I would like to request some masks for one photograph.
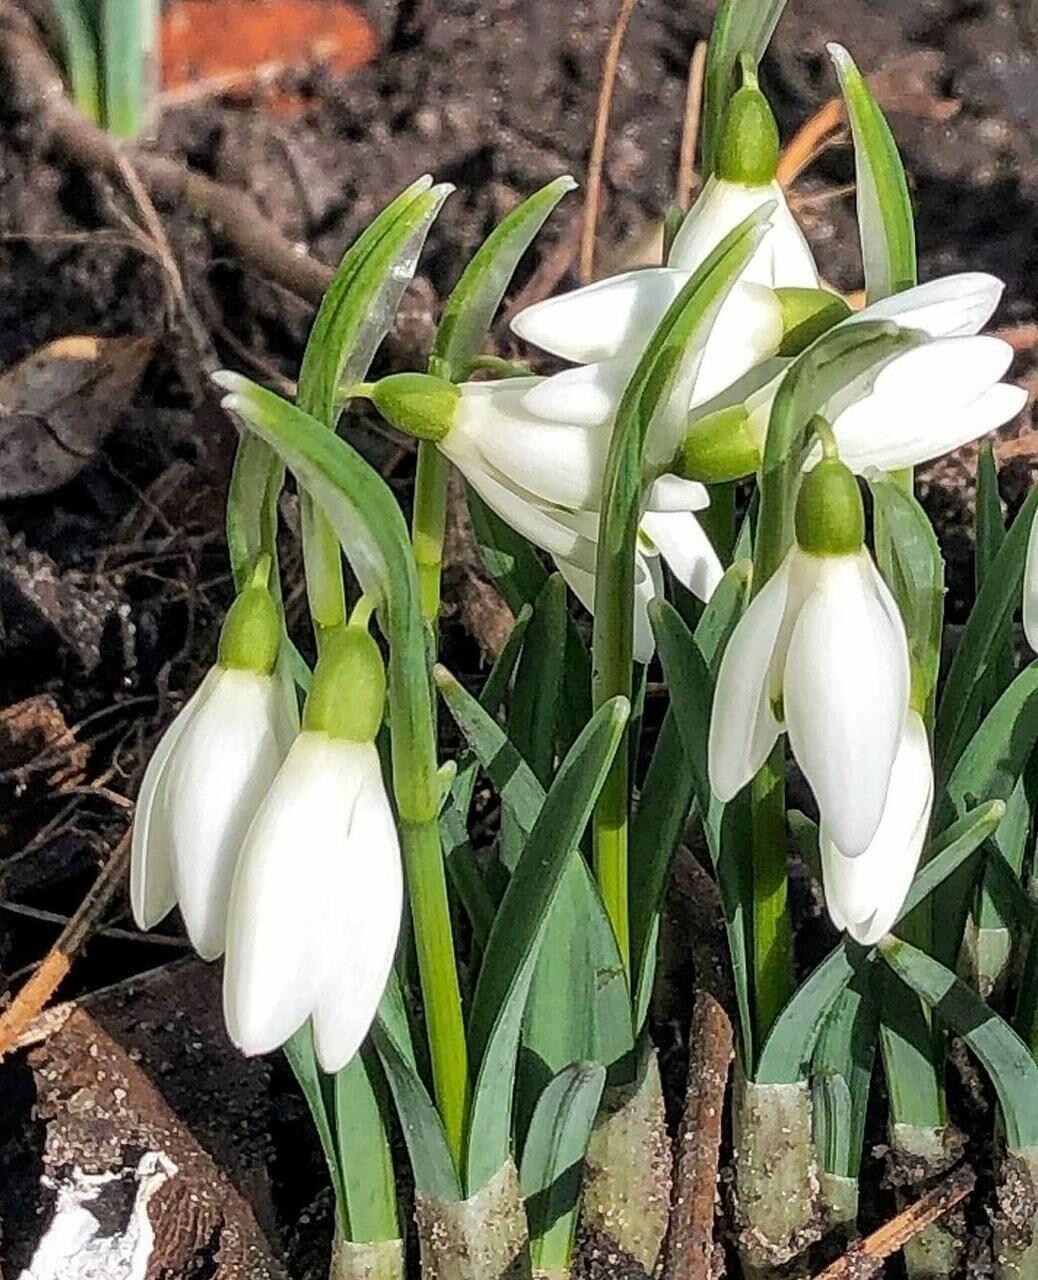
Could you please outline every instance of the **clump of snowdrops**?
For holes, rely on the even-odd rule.
[[[736,1230],[747,1275],[783,1266],[830,1232],[854,1233],[867,1103],[882,1087],[892,1156],[909,1196],[961,1150],[946,1102],[949,1045],[958,1036],[980,1063],[996,1095],[999,1178],[1015,1194],[1012,1220],[993,1205],[995,1265],[1006,1278],[1037,1274],[1034,1199],[1038,1167],[1038,938],[1031,884],[1038,664],[1020,664],[1013,622],[1020,603],[1029,644],[1038,646],[1038,564],[1032,495],[1006,530],[990,450],[981,452],[977,479],[977,601],[950,654],[942,653],[943,559],[914,491],[912,468],[993,431],[1021,410],[1025,393],[1004,380],[1012,351],[984,330],[1004,286],[978,271],[917,283],[912,205],[892,132],[847,52],[830,47],[853,135],[866,304],[856,312],[828,288],[775,178],[779,137],[755,70],[774,23],[774,5],[728,0],[719,15],[708,58],[701,195],[671,235],[664,264],[602,280],[520,311],[513,332],[569,366],[547,378],[484,356],[485,336],[519,259],[573,182],[561,177],[511,212],[472,259],[445,306],[427,369],[365,379],[449,188],[422,178],[398,197],[347,251],[315,321],[292,403],[233,372],[217,376],[240,439],[228,503],[228,541],[238,595],[225,620],[215,666],[163,737],[141,785],[133,849],[132,908],[147,929],[178,905],[199,955],[224,959],[224,1006],[230,1038],[249,1055],[284,1048],[309,1102],[336,1192],[333,1276],[403,1277],[406,1264],[391,1128],[405,1138],[423,1273],[443,1279],[569,1275],[578,1219],[652,1273],[666,1232],[669,1150],[648,1022],[667,869],[683,840],[714,874],[726,924],[738,1026],[733,1113]],[[476,697],[436,661],[446,490],[450,468],[460,470],[486,567],[515,614],[515,627]],[[363,399],[419,444],[411,527],[390,489],[349,443],[351,412]],[[311,671],[284,628],[277,502],[289,471],[300,491],[306,586],[318,657]],[[838,942],[813,972],[794,978],[787,880],[793,848],[819,882]],[[905,1256],[911,1275],[946,1275],[958,1264],[962,1240],[936,1223]],[[662,673],[670,702],[653,743],[638,742],[648,672]],[[480,779],[498,795],[500,818],[491,843],[473,836],[469,812]],[[438,754],[437,701],[465,746],[446,761]],[[795,768],[811,796],[810,813],[791,808],[786,789]]]

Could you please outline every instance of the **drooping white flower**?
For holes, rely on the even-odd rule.
[[[879,824],[905,721],[910,682],[907,638],[898,608],[863,544],[864,518],[855,479],[834,458],[814,471],[802,488],[797,509],[797,542],[738,622],[724,653],[716,684],[709,735],[709,773],[713,791],[723,802],[732,799],[763,765],[781,732],[788,733],[791,749],[815,795],[827,832],[846,856],[858,856],[870,845]],[[828,513],[842,508],[824,501],[822,486],[833,481],[843,486],[842,511],[857,506],[851,526],[834,530],[827,525]]]
[[[246,836],[234,882],[229,918],[224,990],[225,1019],[231,1039],[247,1055],[267,1053],[284,1043],[308,1018],[312,1018],[315,1048],[324,1071],[337,1072],[351,1059],[371,1027],[393,962],[400,923],[403,888],[398,839],[374,744],[354,742],[306,729],[297,738]]]
[[[399,842],[374,740],[382,719],[386,678],[376,644],[362,627],[351,626],[326,638],[312,681],[299,734],[245,835],[235,872],[228,915],[223,1011],[231,1039],[247,1054],[267,1053],[280,1045],[310,1018],[318,1060],[327,1073],[341,1069],[356,1053],[374,1019],[394,958],[402,910],[403,884]]]
[[[978,334],[994,312],[1004,287],[996,278],[982,273],[963,273],[934,280],[868,306],[842,322],[844,326],[882,318],[926,337],[920,344],[901,351],[878,367],[845,385],[824,409],[844,462],[860,475],[870,468],[892,470],[926,463],[985,435],[1013,418],[1027,400],[1023,389],[1000,381],[1013,359],[1012,347],[1001,339]],[[736,388],[702,408],[702,416],[691,424],[682,450],[688,474],[700,474],[698,459],[708,467],[716,457],[720,434],[735,442],[730,408],[740,391]],[[742,402],[745,416],[740,449],[732,449],[734,471],[741,456],[747,471],[752,469],[763,448],[773,403],[786,369],[780,367],[769,381],[750,390]],[[812,467],[821,455],[817,448],[806,461]]]
[[[870,946],[880,941],[893,927],[910,888],[924,846],[934,795],[934,780],[929,744],[925,726],[918,712],[910,708],[893,766],[888,791],[880,823],[868,847],[857,857],[846,856],[832,839],[824,823],[819,833],[825,898],[830,916],[837,929],[846,930],[860,944]]]
[[[1038,652],[1038,515],[1035,516],[1030,529],[1025,564],[1023,583],[1022,617],[1025,636],[1032,650]]]
[[[253,589],[248,589],[229,614],[221,644],[221,659],[166,731],[145,772],[137,803],[131,849],[131,907],[140,928],[151,929],[178,904],[193,947],[206,960],[216,959],[224,950],[227,907],[235,864],[244,834],[284,759],[297,728],[294,707],[273,667],[280,627],[274,614],[272,621],[278,629],[270,652],[255,654],[259,671],[245,666],[243,655],[227,654],[228,631],[242,615],[234,612]]]

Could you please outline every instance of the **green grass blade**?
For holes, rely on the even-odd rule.
[[[344,1225],[347,1240],[364,1243],[400,1239],[401,1227],[397,1212],[395,1174],[377,1082],[377,1061],[366,1046],[334,1078],[335,1129],[346,1195],[347,1219]]]
[[[853,137],[856,171],[857,208],[867,301],[873,303],[917,284],[915,228],[907,181],[894,137],[880,108],[849,54],[839,45],[830,45],[829,50],[835,64]]]
[[[153,127],[156,118],[158,85],[160,0],[102,0],[100,14],[100,44],[104,82],[104,117],[107,130],[123,138],[132,138]]]
[[[97,34],[80,0],[53,0],[52,7],[61,31],[66,69],[75,103],[88,118],[99,124],[103,122],[103,107],[98,60]]]
[[[894,972],[932,1008],[936,1014],[962,1038],[987,1072],[1000,1102],[1007,1145],[1011,1151],[1038,1147],[1038,1067],[1026,1046],[1007,1023],[985,1005],[971,989],[938,961],[899,939],[890,937],[881,943],[879,949],[884,959]]]
[[[872,992],[871,973],[863,973],[846,987],[836,999],[819,1035],[812,1061],[815,1141],[821,1166],[827,1172],[840,1177],[858,1177],[863,1148],[866,1117],[877,1039],[877,1012]]]
[[[577,185],[569,175],[554,180],[528,198],[499,224],[472,258],[450,296],[442,313],[429,363],[430,372],[451,381],[461,381],[469,376],[473,360],[480,354],[491,322],[522,256],[561,199]]]
[[[590,1062],[576,1062],[566,1067],[551,1080],[538,1099],[523,1150],[520,1173],[529,1224],[532,1266],[537,1275],[567,1275],[570,1267],[580,1204],[583,1162],[605,1083],[605,1067]]]

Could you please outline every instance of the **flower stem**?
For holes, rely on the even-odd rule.
[[[792,992],[791,975],[791,932],[787,901],[788,891],[784,780],[785,766],[783,744],[779,742],[753,782],[753,813],[752,834],[753,856],[753,938],[754,1043],[760,1047]]]
[[[412,542],[418,573],[423,620],[435,629],[439,613],[449,462],[432,441],[419,441],[412,524]]]
[[[612,924],[625,970],[630,973],[630,941],[628,873],[628,753],[625,733],[603,786],[594,814],[593,837],[594,872],[606,912]]]
[[[436,817],[420,822],[401,820],[401,835],[414,928],[415,941],[432,1064],[434,1091],[450,1148],[459,1169],[462,1161],[469,1097],[466,1042],[441,846]]]

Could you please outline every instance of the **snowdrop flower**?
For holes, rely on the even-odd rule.
[[[734,630],[720,665],[711,718],[708,763],[712,788],[721,801],[729,801],[763,766],[780,733],[787,732],[792,750],[816,797],[826,833],[845,857],[862,856],[873,841],[883,815],[894,764],[903,735],[909,696],[909,656],[905,630],[896,604],[864,546],[864,513],[857,482],[848,468],[837,459],[829,441],[826,458],[805,478],[796,507],[796,541],[779,569],[751,603]]]
[[[666,266],[631,271],[534,304],[515,315],[511,328],[520,338],[578,366],[528,389],[523,400],[529,410],[560,421],[584,424],[606,421],[659,322],[690,278],[728,234],[763,205],[772,206],[766,234],[722,307],[706,344],[690,407],[710,401],[760,362],[778,354],[790,323],[789,309],[801,310],[809,298],[833,299],[821,291],[812,256],[774,178],[778,155],[778,133],[769,105],[755,85],[747,84],[733,96],[726,119],[716,175],[711,177],[677,233]]]
[[[819,834],[825,899],[832,922],[862,945],[873,946],[890,931],[897,919],[911,885],[925,842],[934,795],[934,782],[929,743],[924,723],[917,711],[910,708],[894,762],[882,816],[872,840],[859,856],[849,857],[840,851],[824,823]]]
[[[869,469],[894,470],[928,462],[983,436],[1011,419],[1023,407],[1027,394],[1020,388],[1001,381],[1014,355],[1008,342],[978,333],[997,307],[1004,285],[994,277],[981,273],[963,273],[934,280],[871,305],[842,322],[847,325],[873,320],[889,320],[918,335],[920,341],[843,388],[825,408],[843,462],[860,475]],[[784,370],[737,401],[735,391],[703,409],[703,415],[691,424],[674,465],[681,475],[713,482],[746,474],[758,467],[772,407]],[[822,456],[817,448],[806,460],[810,467]]]
[[[257,570],[257,579],[238,596],[223,625],[217,662],[163,736],[145,772],[138,799],[132,839],[130,896],[134,918],[141,929],[151,929],[178,904],[194,949],[206,960],[216,959],[224,950],[227,907],[238,850],[251,819],[276,775],[296,731],[296,709],[275,669],[282,627],[266,585],[269,560]]]
[[[328,638],[314,673],[300,731],[245,836],[235,873],[228,917],[224,996],[225,1019],[231,1039],[246,1055],[268,1053],[286,1041],[308,1018],[312,1020],[315,1050],[325,1072],[337,1072],[355,1055],[373,1022],[394,958],[401,916],[403,889],[399,842],[374,740],[382,720],[386,680],[379,650],[364,628],[353,625]]]
[[[434,440],[482,499],[501,519],[551,556],[579,600],[593,612],[596,555],[601,494],[612,418],[583,425],[550,419],[530,408],[529,393],[548,380],[530,377],[454,385],[424,374],[399,374],[354,390],[370,396],[386,419],[407,433]],[[663,591],[661,556],[677,579],[700,599],[707,600],[723,574],[719,559],[694,514],[710,505],[705,486],[663,474],[650,488],[641,524],[636,574],[635,650],[640,662],[650,659],[654,645],[646,608],[650,600]]]
[[[1026,556],[1023,583],[1023,604],[1022,613],[1025,636],[1032,650],[1038,652],[1038,516],[1036,516],[1031,525]]]

